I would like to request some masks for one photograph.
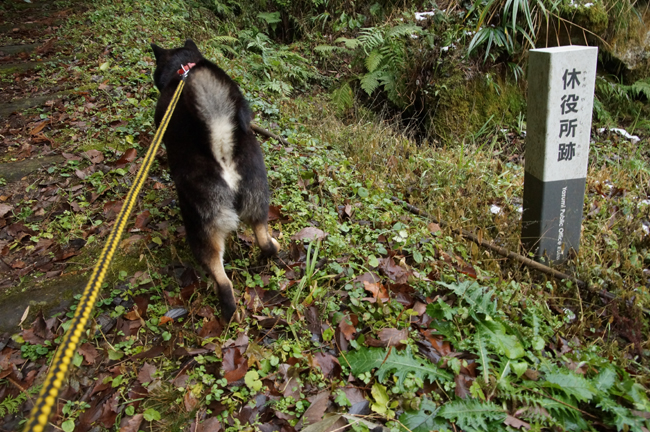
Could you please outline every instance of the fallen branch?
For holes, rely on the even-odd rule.
[[[464,237],[485,248],[493,251],[504,257],[514,260],[559,280],[569,280],[575,283],[579,288],[588,290],[590,292],[609,300],[615,300],[617,297],[613,294],[603,289],[598,289],[575,277],[547,266],[537,261],[531,259],[490,242],[480,239],[478,236],[463,229],[456,229],[444,221],[440,221],[416,207],[396,197],[391,197],[392,201],[405,207],[408,211],[437,223],[440,227],[449,229],[455,234]],[[642,308],[643,312],[650,315],[650,309]]]
[[[267,130],[254,123],[251,123],[251,129],[255,132],[261,135],[263,135],[270,138],[273,138],[281,142],[285,145],[290,145],[290,144],[286,139]]]

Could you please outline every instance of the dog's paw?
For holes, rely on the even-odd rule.
[[[264,245],[260,244],[260,248],[262,252],[262,257],[266,259],[276,256],[281,249],[280,244],[272,237],[270,235]]]
[[[274,251],[273,255],[279,254],[278,253],[281,249],[281,247],[279,243],[275,238],[271,237],[271,242],[273,245],[275,249],[275,253]]]

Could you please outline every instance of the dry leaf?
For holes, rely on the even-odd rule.
[[[312,240],[321,240],[325,238],[328,234],[321,230],[317,228],[313,227],[307,227],[302,229],[297,233],[290,238],[296,240],[305,240],[303,239]]]

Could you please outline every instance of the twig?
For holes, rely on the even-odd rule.
[[[254,123],[251,123],[251,129],[255,132],[261,135],[263,135],[270,138],[273,138],[281,142],[285,145],[289,146],[290,144],[286,139],[267,130]]]
[[[552,268],[502,247],[490,242],[481,239],[477,236],[463,229],[458,229],[454,228],[447,223],[436,219],[418,208],[396,197],[391,197],[392,201],[403,206],[412,213],[423,217],[437,223],[440,227],[449,229],[455,234],[466,238],[483,247],[491,250],[507,258],[514,260],[559,280],[569,280],[575,283],[578,287],[599,295],[609,300],[614,300],[618,298],[615,295],[603,289],[598,289],[575,277]],[[642,308],[643,312],[650,315],[650,310],[646,308]]]
[[[554,401],[573,409],[583,414],[593,418],[598,419],[599,418],[595,416],[574,406],[555,398],[543,392],[533,389],[526,389],[541,396],[546,397]],[[518,386],[516,387],[520,387],[522,386]]]

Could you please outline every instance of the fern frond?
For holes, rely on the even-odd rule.
[[[219,44],[228,43],[233,43],[238,41],[239,40],[235,37],[230,36],[226,35],[221,35],[213,37],[210,41],[215,42]]]
[[[588,381],[584,378],[572,372],[555,372],[546,374],[546,382],[543,383],[544,388],[545,387],[559,390],[568,396],[573,397],[577,400],[582,402],[591,400],[598,390]]]
[[[361,78],[360,83],[362,89],[370,96],[379,85],[379,79],[380,71],[376,71],[371,73],[366,74]]]
[[[344,37],[340,37],[335,40],[335,43],[343,42],[346,48],[351,49],[355,49],[360,45],[360,41],[356,39],[352,39]]]
[[[386,34],[386,39],[406,35],[418,34],[422,32],[422,28],[419,26],[411,24],[403,24],[390,28]]]
[[[33,396],[39,392],[42,385],[29,387],[26,392],[22,392],[15,397],[15,398],[9,395],[0,403],[0,418],[2,418],[8,414],[16,414],[23,403],[27,400],[29,396]]]
[[[378,49],[379,51],[386,60],[389,65],[397,70],[404,68],[404,58],[403,45],[393,46],[396,44],[387,44]]]
[[[454,421],[462,430],[470,432],[473,431],[482,431],[489,430],[488,423],[497,422],[501,422],[506,418],[506,414],[502,408],[492,402],[481,402],[475,399],[466,399],[464,400],[455,400],[444,405],[441,409],[438,414],[448,420]]]
[[[358,40],[361,44],[365,52],[367,53],[372,50],[384,43],[384,37],[381,29],[374,27],[370,28],[365,28],[361,30]]]
[[[331,95],[331,99],[337,108],[341,112],[345,111],[353,106],[353,95],[352,90],[349,84],[345,83],[342,87],[333,91]]]
[[[366,348],[348,354],[347,359],[351,366],[353,375],[357,376],[373,369],[377,368],[376,374],[379,382],[384,382],[387,375],[398,379],[398,385],[402,385],[408,374],[412,374],[423,380],[427,379],[431,382],[436,381],[448,381],[452,379],[452,375],[445,371],[440,369],[435,365],[424,358],[416,357],[408,347],[405,351],[390,350],[387,356],[387,351],[383,349],[373,348]]]
[[[477,333],[474,339],[475,349],[476,347],[476,353],[479,357],[479,366],[482,370],[483,377],[486,384],[489,382],[489,368],[490,362],[489,353],[487,347],[487,342],[484,338],[482,332],[477,332]]]
[[[650,83],[643,81],[637,81],[629,87],[629,91],[634,97],[638,97],[642,95],[646,97],[646,98],[650,100]]]
[[[340,51],[343,49],[342,47],[326,45],[319,45],[314,48],[314,51],[322,55],[326,55],[331,53],[334,52]]]
[[[367,69],[370,73],[374,72],[380,64],[383,58],[383,55],[377,50],[373,50],[370,54],[365,60],[365,65]]]
[[[262,12],[258,13],[257,17],[265,21],[267,24],[272,25],[276,24],[280,22],[281,22],[280,13],[280,12],[275,11],[277,12]]]

